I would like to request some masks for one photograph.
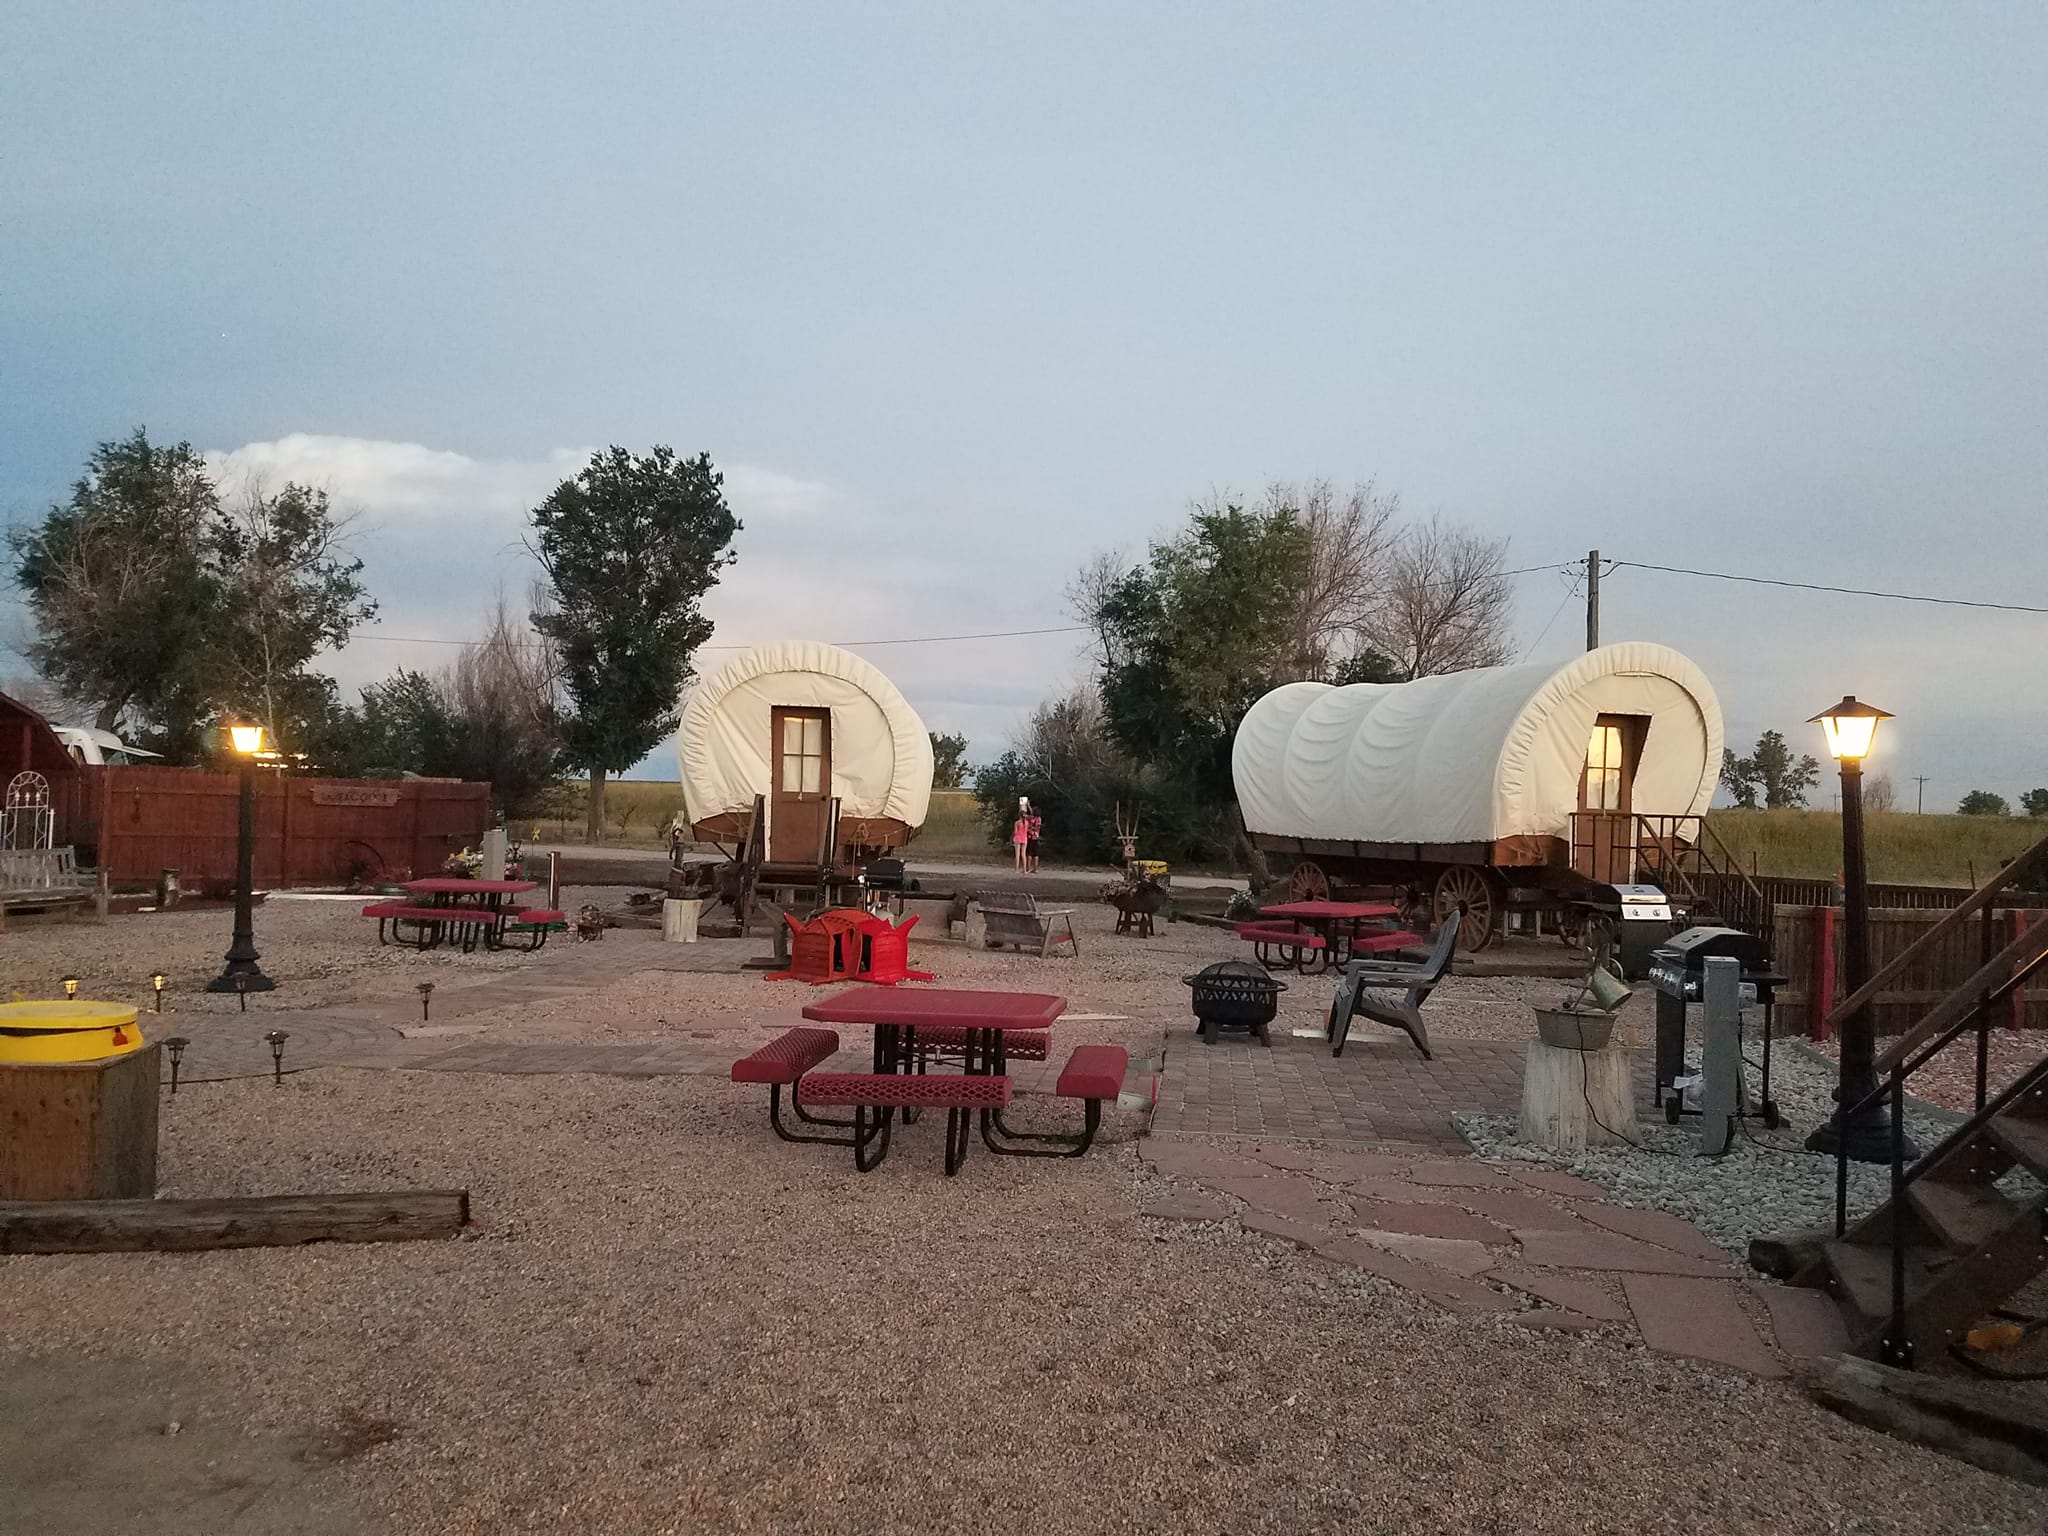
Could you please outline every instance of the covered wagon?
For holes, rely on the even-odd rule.
[[[753,884],[825,887],[852,880],[866,862],[910,842],[926,818],[935,762],[926,726],[892,683],[868,662],[842,649],[816,642],[783,642],[750,649],[686,692],[682,702],[678,747],[684,822],[695,840],[721,846]]]
[[[1553,904],[1588,887],[1650,880],[1685,893],[1717,872],[1703,818],[1719,777],[1724,726],[1714,689],[1694,662],[1661,644],[1630,642],[1599,647],[1561,666],[1546,663],[1470,670],[1397,684],[1289,683],[1259,698],[1239,724],[1231,764],[1240,811],[1254,845],[1285,861],[1296,896],[1328,895],[1332,882],[1399,885],[1441,914],[1465,903],[1464,948],[1484,947],[1513,895],[1534,905]]]

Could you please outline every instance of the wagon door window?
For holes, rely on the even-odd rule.
[[[788,714],[781,718],[781,791],[787,794],[817,794],[822,790],[825,755],[824,720],[820,716]]]
[[[1625,808],[1624,779],[1624,739],[1621,721],[1603,716],[1593,729],[1587,754],[1582,795],[1582,808],[1595,811],[1617,811]]]

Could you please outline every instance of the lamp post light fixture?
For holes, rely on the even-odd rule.
[[[67,1000],[76,999],[80,985],[80,979],[74,975],[63,976],[61,983]]]
[[[1879,722],[1893,717],[1887,712],[1848,696],[1808,722],[1821,724],[1830,754],[1838,760],[1840,770],[1844,892],[1843,987],[1851,995],[1867,983],[1871,975],[1868,890],[1861,789],[1863,759],[1871,752]],[[1807,1149],[1865,1162],[1884,1163],[1892,1159],[1890,1108],[1876,1096],[1874,1029],[1867,1004],[1842,1021],[1836,1112],[1807,1138]],[[1845,1116],[1844,1109],[1860,1103],[1863,1107]]]
[[[154,993],[154,1012],[161,1014],[163,1003],[163,995],[167,979],[166,974],[160,971],[155,971],[150,978]]]
[[[180,1036],[171,1036],[164,1039],[162,1043],[169,1055],[170,1063],[170,1091],[174,1094],[178,1091],[180,1065],[184,1051],[191,1041],[186,1037]]]
[[[289,1032],[281,1030],[274,1029],[265,1033],[263,1038],[270,1045],[274,1067],[274,1083],[281,1084],[282,1060],[285,1042],[289,1039]]]
[[[230,721],[226,728],[230,743],[240,762],[236,904],[234,933],[222,973],[206,984],[209,993],[237,992],[243,994],[242,1008],[246,1011],[246,992],[273,990],[275,982],[261,970],[253,932],[254,762],[263,745],[264,735],[262,725],[246,721]]]
[[[420,998],[422,1007],[422,1020],[423,1024],[429,1021],[430,1013],[430,1000],[435,984],[431,981],[423,981],[417,984],[416,990]]]

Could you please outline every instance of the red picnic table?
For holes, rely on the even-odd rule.
[[[549,924],[561,922],[561,913],[508,907],[505,898],[539,888],[532,880],[490,880],[455,877],[432,877],[405,882],[400,887],[418,902],[380,902],[364,907],[363,914],[378,918],[380,943],[388,920],[396,940],[424,950],[439,945],[445,933],[454,935],[465,953],[472,952],[480,939],[487,948],[500,948],[507,923],[516,922],[528,930],[534,949],[544,943]],[[407,938],[401,925],[412,925],[413,937]]]
[[[1338,901],[1325,899],[1284,902],[1263,907],[1253,921],[1239,925],[1239,936],[1251,938],[1261,962],[1271,964],[1267,950],[1294,951],[1291,958],[1282,957],[1282,966],[1306,970],[1305,952],[1319,949],[1323,957],[1322,970],[1346,958],[1345,950],[1359,948],[1359,924],[1397,918],[1401,909],[1385,901]],[[1269,920],[1289,921],[1321,941],[1312,945],[1288,944],[1288,932]],[[1413,935],[1389,935],[1404,944],[1413,941]],[[1375,943],[1369,947],[1389,947]]]

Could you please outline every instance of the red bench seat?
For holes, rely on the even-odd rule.
[[[775,1085],[793,1083],[811,1069],[836,1054],[841,1039],[835,1030],[810,1027],[797,1027],[788,1030],[753,1053],[734,1062],[731,1068],[731,1081]]]
[[[840,1074],[816,1074],[806,1079],[797,1090],[803,1103],[815,1105],[915,1108],[931,1107],[961,1110],[1004,1108],[1011,1100],[1012,1080],[1006,1075]]]
[[[1423,945],[1427,942],[1423,937],[1410,932],[1400,931],[1374,931],[1361,934],[1352,940],[1349,947],[1354,954],[1380,954]]]
[[[1075,1049],[1064,1066],[1057,1082],[1056,1092],[1059,1097],[1098,1101],[1117,1098],[1128,1069],[1128,1053],[1124,1048],[1101,1044],[1084,1044]]]
[[[957,1056],[964,1052],[969,1030],[964,1026],[919,1026],[915,1032],[915,1042],[920,1051]],[[1048,1059],[1050,1050],[1050,1031],[1016,1031],[1003,1033],[1005,1059],[1023,1061],[1042,1061]]]
[[[507,913],[507,921],[516,926],[558,925],[566,926],[567,920],[565,912],[556,909],[536,908],[521,908]]]
[[[1259,942],[1315,950],[1326,948],[1326,940],[1320,935],[1279,923],[1242,922],[1235,926],[1238,937]]]

